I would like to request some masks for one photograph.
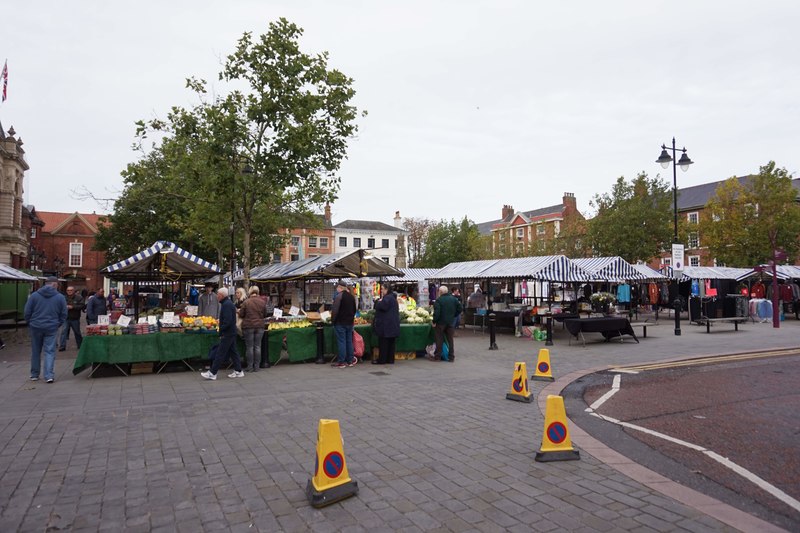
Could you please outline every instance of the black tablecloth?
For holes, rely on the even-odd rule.
[[[632,336],[638,343],[638,340],[627,318],[609,317],[597,317],[595,318],[586,318],[568,319],[564,321],[566,328],[573,336],[578,337],[581,332],[600,332],[606,340],[618,336],[626,334]]]

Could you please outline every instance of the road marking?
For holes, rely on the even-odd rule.
[[[747,360],[800,354],[800,350],[793,348],[794,349],[778,350],[763,352],[736,354],[724,356],[714,356],[662,363],[656,363],[650,364],[616,368],[610,369],[610,372],[635,373],[639,371],[655,370],[662,369],[684,367],[727,362],[731,362]]]
[[[617,374],[610,390],[585,410],[591,415],[614,424],[650,435],[699,452],[716,461],[752,483],[794,509],[800,512],[800,502],[760,477],[730,460],[716,453],[701,446],[643,427],[600,414],[594,411],[620,390],[621,384],[621,376]]]
[[[621,375],[617,374],[614,377],[612,384],[612,388],[587,408],[586,411],[591,413],[598,409],[598,408],[615,394],[619,391],[621,382]]]

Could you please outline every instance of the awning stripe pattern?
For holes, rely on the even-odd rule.
[[[800,279],[800,267],[792,265],[776,265],[776,277],[781,280]],[[740,281],[758,274],[765,274],[771,277],[772,275],[772,266],[764,264],[760,266],[760,270],[754,269],[746,269],[746,272],[739,275],[736,279]]]
[[[394,282],[416,282],[425,281],[433,278],[433,277],[440,269],[420,268],[400,268],[399,270],[405,274],[404,276],[389,276],[385,278],[385,281]]]
[[[359,277],[362,257],[366,264],[367,277],[402,276],[402,272],[379,259],[368,254],[361,255],[361,250],[334,253],[287,263],[276,263],[254,267],[250,272],[250,281],[276,281],[301,278],[338,278]],[[243,276],[236,276],[237,281],[243,280]]]
[[[150,247],[141,251],[126,259],[107,267],[104,270],[111,273],[132,265],[163,251],[173,252],[186,259],[206,269],[218,272],[221,271],[216,265],[200,258],[176,245],[168,241],[158,241]]]
[[[454,263],[442,268],[434,275],[434,279],[441,280],[472,279],[500,279],[504,278],[531,279],[558,282],[583,282],[589,281],[591,275],[565,256],[545,256],[489,260]]]
[[[644,281],[648,277],[636,269],[629,263],[619,256],[612,256],[610,257],[584,258],[573,259],[572,261],[592,275],[592,281],[622,282],[625,281]]]
[[[645,281],[663,281],[669,279],[656,270],[644,264],[632,264],[631,266],[639,272],[645,276]]]

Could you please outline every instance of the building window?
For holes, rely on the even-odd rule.
[[[280,263],[281,261],[281,254],[279,253],[274,253],[273,256],[272,261],[275,263]]]
[[[517,240],[523,240],[524,236],[524,228],[517,228],[516,231],[516,236]]]
[[[671,266],[671,257],[665,257],[667,258],[662,258],[663,264],[663,265],[667,266]]]
[[[499,240],[502,241],[500,242],[505,241],[505,236],[506,238],[505,232],[500,232],[499,235]]]
[[[34,227],[31,227],[31,233],[30,237],[35,239],[37,234],[37,229],[34,225]]]
[[[699,248],[699,234],[696,232],[691,232],[688,236],[688,247],[691,249],[695,249]]]
[[[309,237],[308,242],[308,247],[311,248],[317,248],[317,237]]]
[[[381,257],[381,258],[385,263],[389,264],[389,262],[390,258],[388,257]]]
[[[299,255],[297,254],[291,254],[290,259],[292,261],[298,261],[299,259]]]
[[[298,247],[300,243],[300,237],[298,236],[292,236],[291,239],[291,246]]]
[[[320,237],[319,240],[319,247],[322,248],[328,248],[329,244],[328,241],[330,240],[326,237]]]
[[[353,240],[353,246],[357,248],[360,248],[361,246],[361,238],[354,237]]]
[[[374,238],[368,238],[367,241],[367,248],[370,249],[374,249],[375,247],[375,242],[376,242]]]
[[[397,249],[398,247],[398,242],[397,238],[394,242],[394,248]]]
[[[700,256],[689,256],[689,266],[695,267],[700,266]]]
[[[347,247],[347,237],[339,237],[339,246],[342,247]]]
[[[387,249],[389,248],[389,239],[382,239],[382,243],[381,247]]]
[[[536,227],[537,235],[541,236],[545,234],[545,228],[543,224],[538,224]]]
[[[692,213],[688,213],[687,218],[689,223],[692,224],[697,224],[699,219],[698,212],[690,212]]]
[[[70,243],[69,267],[82,267],[82,253],[83,243]]]

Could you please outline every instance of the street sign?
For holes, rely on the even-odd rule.
[[[684,268],[684,244],[672,244],[672,266],[674,271],[682,271]]]

